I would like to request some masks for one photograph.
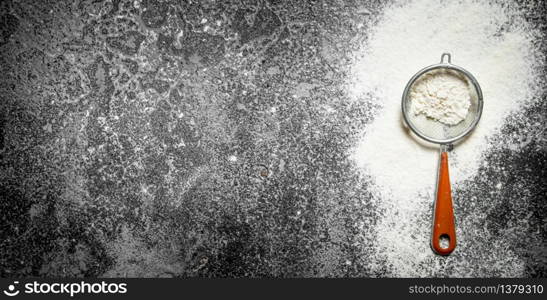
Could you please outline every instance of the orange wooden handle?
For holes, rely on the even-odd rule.
[[[456,238],[455,225],[452,202],[450,181],[449,177],[448,156],[446,151],[441,152],[441,157],[438,177],[437,194],[435,206],[433,228],[431,244],[434,251],[440,255],[448,255],[456,248]]]

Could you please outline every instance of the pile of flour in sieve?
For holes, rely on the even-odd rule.
[[[409,95],[411,103],[411,112],[415,115],[423,114],[427,117],[448,125],[456,125],[466,118],[471,103],[469,86],[466,80],[456,73],[445,70],[434,70],[423,75],[411,86]]]
[[[450,152],[450,173],[453,191],[457,191],[460,184],[474,176],[483,162],[481,156],[488,148],[498,146],[487,143],[488,138],[497,133],[507,117],[534,99],[538,99],[544,80],[541,73],[545,66],[545,57],[536,41],[544,38],[541,32],[520,16],[521,9],[516,3],[504,1],[468,1],[415,0],[411,1],[397,1],[385,7],[381,16],[367,24],[368,38],[355,56],[348,93],[365,107],[383,106],[363,130],[361,139],[352,151],[353,159],[362,172],[363,180],[367,182],[372,198],[364,196],[362,201],[371,202],[381,215],[371,230],[364,228],[363,236],[377,236],[374,240],[375,257],[368,259],[386,261],[388,273],[379,265],[378,271],[389,276],[415,277],[420,276],[500,276],[519,277],[524,273],[525,262],[497,235],[491,233],[485,223],[485,212],[500,204],[501,197],[485,202],[473,197],[465,199],[454,198],[458,240],[458,248],[448,257],[438,257],[430,250],[431,218],[439,156],[438,145],[427,144],[413,137],[403,125],[400,104],[401,95],[409,79],[422,68],[437,62],[442,52],[450,52],[454,63],[470,71],[480,83],[484,98],[483,114],[472,134]],[[462,220],[457,208],[462,206],[473,207],[475,212]]]

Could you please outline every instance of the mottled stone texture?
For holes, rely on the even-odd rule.
[[[221,276],[382,276],[389,265],[374,254],[374,236],[363,235],[363,226],[374,226],[377,214],[365,184],[361,182],[348,156],[373,112],[348,98],[345,88],[350,58],[366,38],[367,30],[358,25],[379,14],[381,3],[345,1],[126,1],[3,1],[0,5],[0,276]],[[468,187],[456,191],[461,196],[484,198],[504,197],[503,205],[486,212],[489,230],[496,232],[512,221],[516,230],[499,235],[527,262],[527,276],[547,276],[546,138],[544,129],[547,104],[541,100],[518,125],[504,128],[509,137],[522,138],[524,147],[491,152],[486,158],[488,162]],[[518,224],[519,216],[510,212],[522,184],[530,186],[528,226]],[[495,177],[510,182],[495,196],[483,188]],[[539,9],[528,17],[545,30],[546,19]],[[464,218],[473,207],[456,207]],[[533,244],[525,236],[534,235]],[[501,167],[513,170],[499,173]]]

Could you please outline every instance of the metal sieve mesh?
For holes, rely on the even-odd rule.
[[[422,70],[412,77],[407,86],[403,95],[402,104],[403,115],[406,122],[414,133],[424,139],[434,143],[445,144],[451,143],[461,138],[466,135],[475,127],[479,120],[482,112],[482,93],[476,79],[467,71],[457,66],[450,64],[450,56],[448,56],[448,63],[443,63],[441,58],[441,64],[433,65]],[[448,125],[427,117],[422,114],[416,114],[414,111],[410,94],[411,87],[424,76],[435,72],[449,72],[467,82],[470,93],[470,106],[466,118],[457,124],[453,125]]]

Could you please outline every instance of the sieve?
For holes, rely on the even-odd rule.
[[[448,153],[452,148],[454,144],[469,134],[477,125],[481,117],[483,105],[483,98],[481,88],[475,78],[469,71],[451,63],[451,53],[442,53],[440,63],[429,66],[416,73],[409,81],[404,90],[402,98],[402,112],[405,123],[415,135],[429,142],[440,145],[440,158],[436,191],[436,199],[434,209],[431,243],[433,251],[441,255],[448,255],[456,248],[456,242],[455,221],[453,209],[448,164]],[[409,95],[412,85],[424,75],[444,72],[457,76],[468,83],[470,94],[470,106],[465,119],[454,125],[448,125],[419,114],[414,114]]]

